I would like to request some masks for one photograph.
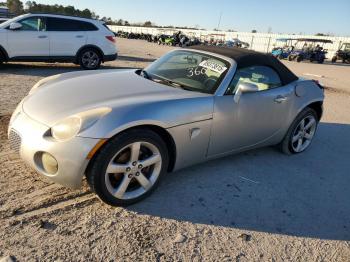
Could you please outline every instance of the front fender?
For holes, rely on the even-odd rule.
[[[82,137],[97,138],[109,138],[117,134],[126,129],[142,125],[154,125],[165,129],[190,123],[212,119],[213,109],[213,96],[203,96],[205,97],[188,98],[147,103],[135,105],[130,105],[113,108],[112,112],[100,119],[98,122],[88,129],[78,135]]]

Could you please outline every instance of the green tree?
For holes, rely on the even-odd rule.
[[[146,21],[143,25],[143,26],[148,27],[152,27],[152,22],[150,21]]]
[[[8,7],[10,12],[16,15],[22,14],[23,12],[23,3],[19,0],[7,0],[7,7]]]

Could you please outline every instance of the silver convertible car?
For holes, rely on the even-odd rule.
[[[74,72],[52,76],[39,81],[18,106],[11,118],[8,133],[12,148],[20,154],[21,158],[39,173],[60,184],[72,188],[79,188],[85,175],[93,191],[105,202],[111,205],[126,205],[134,203],[149,195],[154,190],[162,176],[169,172],[191,165],[230,154],[265,146],[278,145],[284,153],[291,154],[301,153],[309,147],[314,136],[323,111],[324,90],[316,81],[299,79],[286,67],[272,56],[242,49],[206,46],[198,46],[186,49],[178,49],[168,53],[143,70],[105,70],[94,72]]]

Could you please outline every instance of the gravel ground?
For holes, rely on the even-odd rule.
[[[21,261],[55,260],[60,261],[227,261],[350,261],[350,174],[350,94],[346,88],[350,88],[350,67],[345,66],[287,63],[299,76],[318,78],[327,85],[324,117],[312,146],[307,152],[296,156],[286,156],[271,148],[255,150],[198,165],[169,175],[165,178],[156,192],[149,198],[140,203],[127,208],[112,208],[102,203],[91,193],[86,185],[79,191],[72,191],[51,183],[31,170],[9,150],[6,133],[10,114],[36,81],[46,76],[80,69],[73,65],[28,63],[8,64],[0,70],[0,253],[0,257],[12,256]],[[120,59],[114,62],[106,63],[103,68],[142,67],[172,48],[135,40],[119,39]]]

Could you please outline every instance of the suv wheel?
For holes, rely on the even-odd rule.
[[[0,64],[1,66],[4,61],[5,60],[3,55],[1,51],[0,52]]]
[[[92,48],[87,48],[89,49],[84,49],[80,54],[78,58],[79,63],[82,68],[88,70],[94,70],[99,68],[101,64],[102,61],[101,56],[97,50]]]

